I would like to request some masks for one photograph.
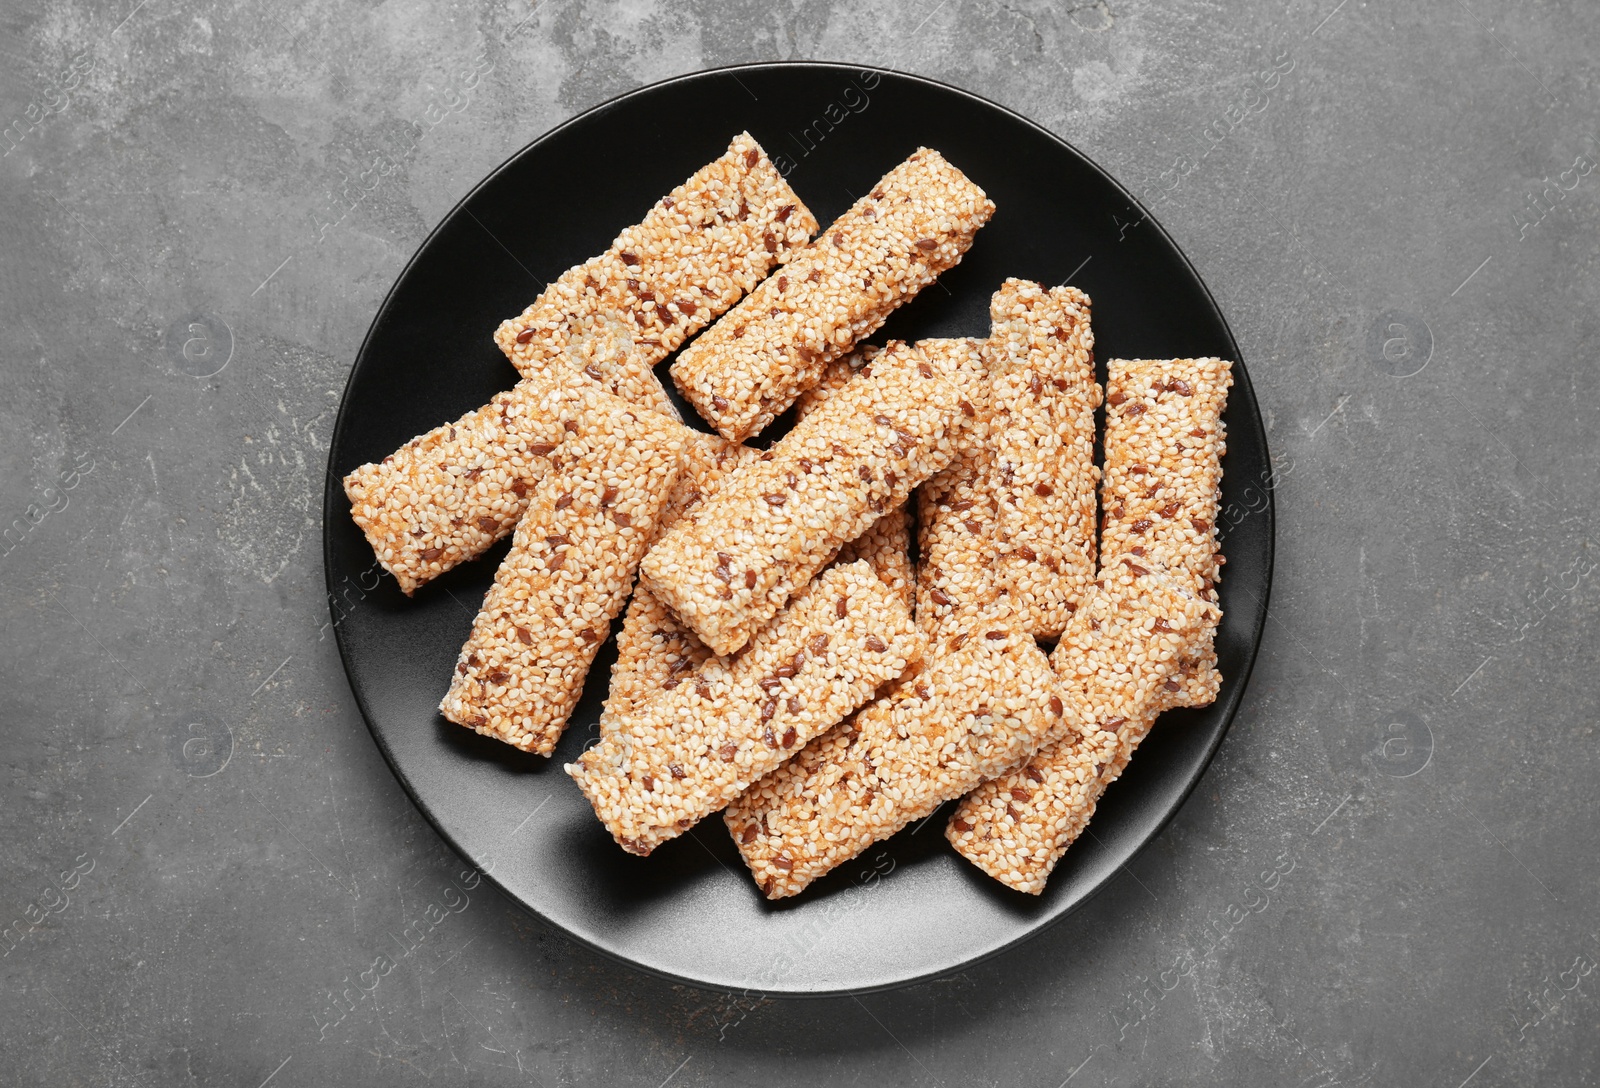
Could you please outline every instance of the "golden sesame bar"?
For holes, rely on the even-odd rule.
[[[599,720],[600,733],[608,733],[618,715],[627,714],[633,706],[665,687],[675,687],[684,675],[711,657],[710,650],[641,584],[634,590],[617,637],[617,659],[612,668],[608,696]],[[657,536],[701,500],[729,470],[759,456],[759,450],[726,441],[718,436],[692,432],[685,446],[681,471],[659,519]]]
[[[1126,555],[1149,558],[1191,578],[1196,592],[1212,602],[1225,558],[1217,551],[1216,528],[1226,434],[1222,416],[1231,382],[1231,362],[1212,358],[1163,360],[1111,360],[1108,372],[1101,543],[1104,564]],[[1218,685],[1214,654],[1202,660],[1186,680],[1186,705],[1204,705],[1213,699]]]
[[[950,462],[961,394],[911,346],[891,343],[870,367],[807,417],[756,462],[734,471],[711,496],[666,533],[641,565],[642,582],[718,655],[735,652],[848,542],[858,538],[881,514],[905,502],[911,489]]]
[[[1222,415],[1231,383],[1231,363],[1213,358],[1165,360],[1110,360],[1108,370],[1102,534],[1102,553],[1111,558],[1141,547],[1151,557],[1188,572],[1195,580],[1198,591],[1214,598],[1213,587],[1221,577],[1215,530],[1226,436]]]
[[[918,554],[916,615],[919,627],[931,640],[959,610],[993,604],[1001,589],[996,568],[998,545],[995,493],[997,482],[991,432],[993,412],[992,393],[981,339],[922,340],[918,345],[936,362],[936,369],[959,375],[968,395],[962,407],[968,434],[950,464],[923,484],[918,491]]]
[[[871,698],[878,685],[899,675],[923,654],[923,644],[908,612],[863,562],[830,569],[804,589],[733,658],[710,658],[678,687],[662,692],[618,719],[612,732],[567,768],[613,837],[629,852],[644,855],[724,806],[748,786]]]
[[[1071,287],[1046,289],[1037,284],[1012,278],[991,298],[992,331],[985,348],[994,385],[995,417],[993,431],[999,477],[996,484],[997,514],[1002,546],[996,562],[1002,583],[1008,586],[1025,627],[1040,638],[1057,638],[1064,630],[1071,612],[1094,579],[1096,482],[1094,413],[1102,394],[1094,374],[1088,297]]]
[[[1023,763],[1067,712],[1046,658],[1031,636],[1009,627],[981,625],[968,634],[953,636],[914,678],[858,713],[850,723],[812,742],[801,754],[750,788],[726,810],[724,820],[757,883],[771,900],[796,894],[814,880],[981,782]]]
[[[628,405],[605,431],[599,428],[578,435],[553,456],[552,470],[539,482],[459,656],[456,672],[440,707],[446,719],[530,752],[550,755],[580,695],[593,658],[625,600],[636,569],[678,471],[685,428],[650,409]]]
[[[874,521],[859,538],[842,546],[834,562],[838,566],[861,559],[867,561],[877,575],[900,596],[908,609],[913,607],[912,588],[915,576],[910,555],[911,526],[908,506],[903,504]],[[847,382],[868,366],[882,349],[868,346],[834,360],[828,364],[819,383],[796,400],[796,420],[803,419],[844,388]]]
[[[407,595],[459,563],[475,558],[515,527],[537,482],[549,471],[551,457],[572,435],[610,429],[626,416],[629,404],[583,381],[559,381],[546,377],[525,380],[494,398],[490,403],[410,441],[379,463],[362,465],[343,480],[355,522],[363,530],[376,555]]]
[[[961,259],[978,231],[995,209],[981,189],[936,152],[923,147],[884,176],[872,190],[681,354],[670,368],[679,390],[722,435],[739,441],[761,430],[822,377],[825,366],[881,326],[889,315]]]
[[[1193,655],[1209,648],[1218,613],[1214,605],[1196,596],[1183,575],[1127,558],[1102,571],[1049,659],[1073,712],[1024,766],[985,783],[966,796],[946,826],[946,836],[960,854],[1009,887],[1039,895],[1056,863],[1090,820],[1104,789],[1117,778],[1158,714],[1177,699],[1178,679],[1192,664]]]
[[[677,416],[651,368],[757,285],[774,265],[791,258],[814,234],[818,224],[755,141],[742,132],[722,156],[703,167],[654,206],[640,223],[624,229],[606,252],[561,274],[523,313],[500,324],[495,341],[525,377],[575,369],[625,399]]]

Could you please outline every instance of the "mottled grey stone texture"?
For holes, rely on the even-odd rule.
[[[1600,1078],[1595,717],[1597,386],[1600,5],[1378,0],[1210,3],[921,0],[905,4],[670,2],[524,4],[19,0],[0,13],[0,342],[0,490],[4,764],[0,891],[0,1082],[76,1085],[570,1084],[1332,1085],[1567,1085]],[[1280,460],[1278,573],[1261,657],[1236,725],[1198,790],[1160,839],[1088,907],[1019,951],[935,984],[858,999],[757,1003],[671,986],[577,948],[482,887],[340,1020],[327,993],[355,981],[462,868],[409,803],[363,727],[329,637],[320,558],[320,486],[335,407],[355,352],[383,294],[431,226],[479,178],[533,136],[620,91],[702,67],[788,57],[876,62],[965,86],[1039,120],[1143,193],[1213,289],[1239,338]],[[349,211],[347,197],[380,152],[391,174]],[[410,149],[431,102],[453,107]]]

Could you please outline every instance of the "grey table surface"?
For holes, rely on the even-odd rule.
[[[1597,388],[1600,5],[1342,0],[1206,3],[913,0],[907,3],[370,4],[21,0],[0,12],[0,361],[0,583],[5,771],[0,859],[0,1080],[7,1084],[602,1084],[1351,1085],[1580,1084],[1600,1078],[1595,717]],[[797,1002],[704,992],[647,977],[574,945],[484,887],[349,1010],[334,1002],[461,865],[406,799],[364,728],[333,647],[320,558],[320,497],[333,411],[378,301],[432,225],[484,174],[531,138],[607,97],[661,78],[723,64],[799,57],[880,64],[952,82],[1027,114],[1076,145],[1148,200],[1216,294],[1242,345],[1277,456],[1278,568],[1262,654],[1231,735],[1176,821],[1102,895],[1021,950],[932,984],[863,998]],[[353,208],[349,180],[418,129],[425,135]],[[464,98],[459,72],[487,69]]]

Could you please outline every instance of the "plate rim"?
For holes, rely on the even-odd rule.
[[[349,418],[350,395],[357,371],[389,303],[438,236],[474,198],[527,153],[575,125],[614,109],[625,101],[678,83],[759,70],[828,70],[887,75],[960,96],[1009,116],[1078,158],[1138,210],[1145,225],[1153,226],[1199,287],[1232,352],[1234,384],[1249,392],[1246,421],[1255,431],[1268,466],[1272,461],[1260,405],[1233,330],[1208,284],[1170,233],[1126,186],[1075,145],[1022,113],[970,90],[929,77],[879,65],[819,60],[755,62],[701,69],[645,84],[604,100],[551,127],[514,151],[468,190],[436,223],[395,277],[376,310],[349,369],[329,443],[324,485],[322,556],[331,624],[345,677],[367,729],[414,808],[463,862],[475,868],[505,899],[568,939],[613,961],[669,982],[707,990],[734,990],[739,988],[687,976],[635,959],[570,930],[515,894],[476,862],[423,802],[374,722],[364,694],[354,682],[349,651],[336,608],[332,536],[328,527],[344,491],[334,465]],[[1147,836],[1120,865],[1114,867],[1069,906],[1038,921],[1020,935],[947,966],[888,981],[839,988],[798,990],[742,988],[742,992],[783,999],[826,999],[894,991],[947,976],[999,957],[1038,937],[1090,903],[1131,863],[1155,842],[1184,807],[1231,730],[1254,669],[1270,607],[1276,551],[1276,487],[1264,487],[1266,536],[1264,584],[1259,615],[1249,637],[1249,653],[1215,739],[1210,743],[1186,780],[1178,797]]]

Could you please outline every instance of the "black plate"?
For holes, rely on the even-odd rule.
[[[593,737],[615,649],[608,643],[553,760],[524,754],[445,722],[435,709],[505,545],[405,600],[390,577],[379,577],[338,482],[351,469],[484,402],[516,378],[489,334],[562,271],[596,253],[743,129],[755,135],[824,225],[920,144],[938,149],[988,191],[999,209],[962,264],[893,317],[876,339],[987,334],[989,296],[1008,275],[1079,286],[1092,296],[1098,359],[1213,355],[1239,360],[1238,347],[1206,288],[1171,240],[1140,212],[1132,197],[1081,154],[1030,121],[962,91],[903,74],[812,63],[759,65],[692,75],[642,89],[587,112],[524,148],[465,198],[423,244],[381,307],[354,366],[334,429],[325,502],[325,557],[338,643],[357,700],[382,751],[414,801],[443,836],[522,905],[587,945],[655,973],[707,986],[782,994],[860,993],[951,972],[1035,934],[1084,902],[1157,834],[1199,779],[1233,717],[1257,650],[1270,584],[1274,532],[1265,437],[1248,376],[1237,366],[1229,408],[1224,502],[1252,512],[1229,520],[1218,651],[1225,682],[1213,707],[1168,714],[1101,806],[1088,836],[1067,855],[1041,898],[1007,891],[954,854],[942,839],[943,814],[878,846],[795,899],[768,905],[747,875],[719,818],[709,820],[642,860],[615,847],[562,769]]]

